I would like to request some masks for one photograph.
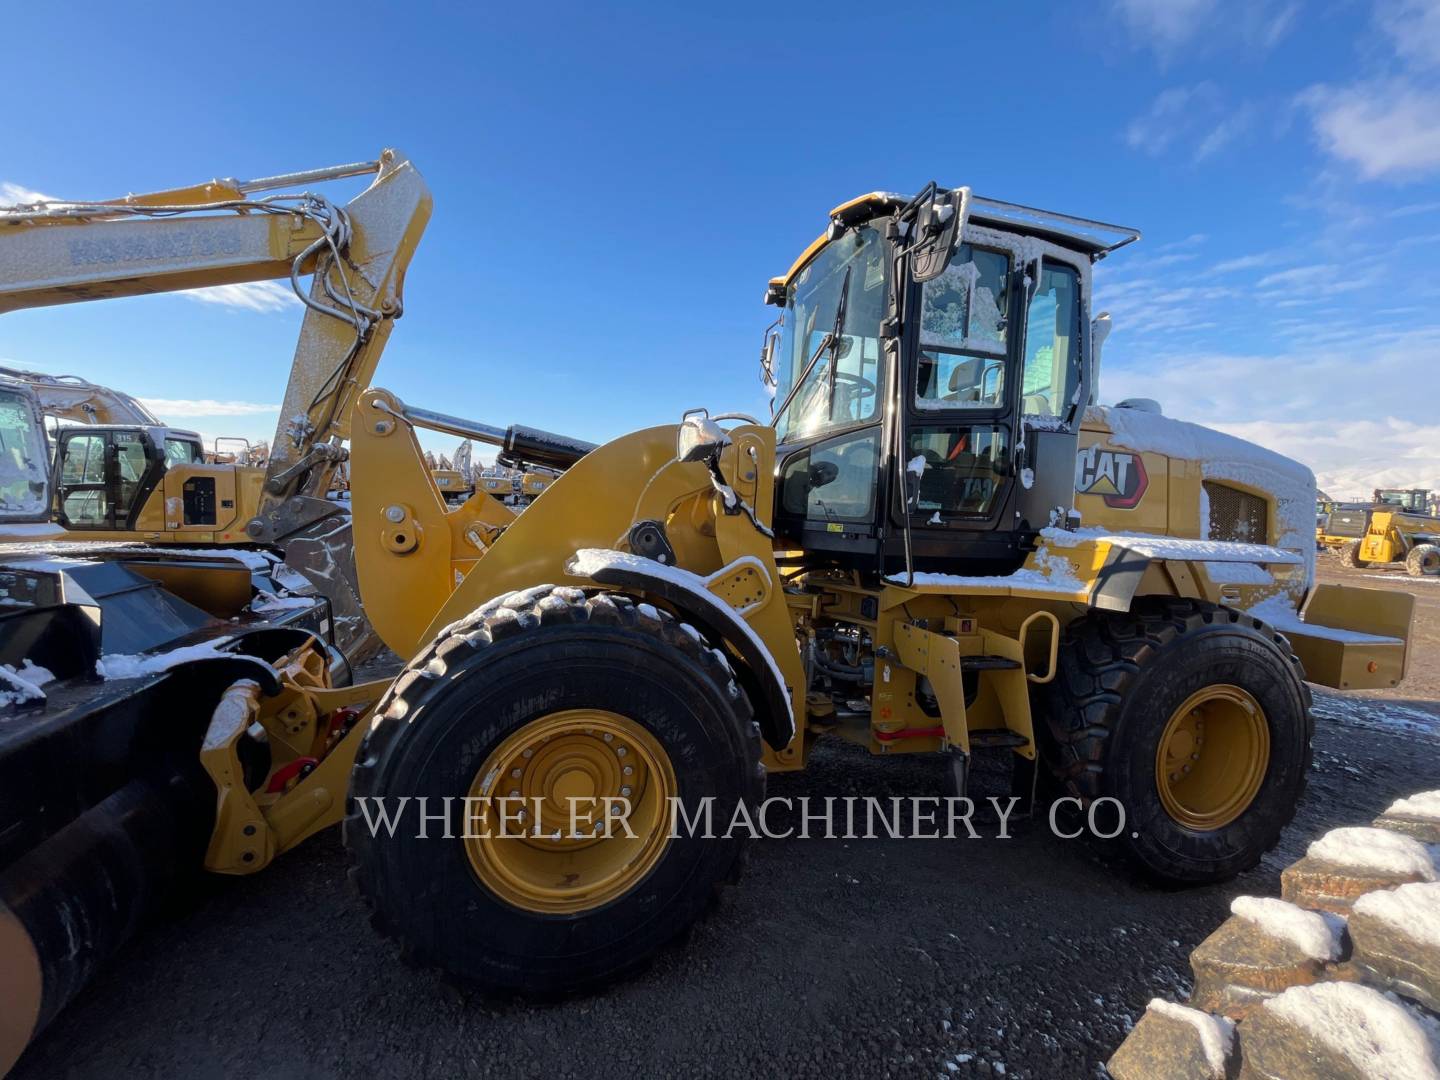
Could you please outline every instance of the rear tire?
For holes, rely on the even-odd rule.
[[[1311,760],[1310,695],[1285,639],[1257,620],[1235,611],[1195,601],[1147,600],[1128,613],[1092,613],[1068,626],[1059,653],[1060,669],[1048,699],[1048,738],[1041,743],[1048,764],[1069,794],[1089,804],[1105,796],[1118,801],[1125,811],[1125,826],[1116,841],[1147,874],[1171,883],[1193,884],[1226,880],[1255,865],[1293,818]],[[1220,752],[1219,758],[1196,759],[1196,782],[1211,768],[1238,770],[1229,804],[1222,788],[1214,806],[1199,805],[1189,814],[1184,783],[1167,785],[1162,766],[1176,726],[1197,697],[1212,696],[1218,725],[1230,724],[1239,734],[1227,742],[1222,725],[1210,728],[1211,748],[1195,747],[1204,756]],[[1232,704],[1248,701],[1248,712]],[[1240,720],[1225,720],[1226,709]]]
[[[353,878],[372,910],[377,928],[400,942],[404,956],[493,992],[543,996],[590,991],[640,968],[703,913],[719,887],[737,874],[745,836],[722,837],[740,801],[753,817],[765,790],[758,729],[724,655],[668,613],[621,595],[588,595],[575,588],[543,586],[490,601],[411,662],[390,689],[357,756],[343,829]],[[674,832],[667,806],[658,848],[644,864],[625,854],[611,891],[575,892],[568,860],[521,840],[499,840],[482,855],[464,835],[466,793],[502,791],[512,784],[507,764],[500,785],[493,782],[496,755],[525,768],[523,785],[543,761],[561,760],[545,784],[569,788],[582,773],[632,784],[648,759],[656,791],[671,790],[693,822],[702,798],[711,798],[715,840],[692,835],[683,825]],[[428,797],[431,815],[447,796],[451,840],[432,817],[429,839],[418,838],[414,813],[390,834],[370,830],[357,800],[385,798],[392,807],[406,795]],[[612,737],[565,719],[592,714],[630,726],[634,738]],[[525,742],[529,731],[547,733],[558,720],[572,729],[556,741]],[[512,888],[516,866],[530,878]]]
[[[1406,557],[1405,564],[1408,574],[1413,577],[1432,576],[1440,575],[1440,546],[1429,543],[1413,546]]]
[[[1368,567],[1370,563],[1360,558],[1361,541],[1357,540],[1348,543],[1340,549],[1340,562],[1346,567],[1359,569]]]

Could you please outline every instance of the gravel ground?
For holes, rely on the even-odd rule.
[[[1095,1077],[1151,997],[1188,991],[1188,952],[1225,918],[1231,898],[1242,892],[1278,895],[1279,873],[1326,827],[1367,822],[1397,796],[1440,785],[1440,702],[1317,694],[1316,759],[1308,792],[1281,844],[1256,870],[1226,885],[1176,892],[1143,886],[1089,845],[1055,838],[1042,818],[1012,824],[1012,839],[994,839],[995,820],[975,822],[990,838],[975,840],[765,841],[752,846],[749,873],[682,945],[670,948],[641,977],[595,997],[545,1006],[494,1002],[402,965],[392,947],[372,932],[347,881],[337,834],[322,835],[256,878],[212,881],[206,898],[136,940],[26,1054],[12,1075],[17,1079],[131,1076],[413,1077],[467,1075],[594,1078],[652,1076]],[[772,796],[928,796],[941,792],[940,764],[927,758],[879,760],[846,745],[824,745],[805,774],[772,777]],[[1006,794],[1004,767],[976,769],[978,795]],[[1427,688],[1437,660],[1433,650],[1413,657]]]

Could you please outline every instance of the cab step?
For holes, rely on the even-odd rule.
[[[982,655],[960,656],[961,669],[965,671],[1000,670],[1013,670],[1021,667],[1019,662],[1002,656]]]
[[[989,729],[970,729],[969,736],[971,748],[1003,748],[1014,749],[1028,747],[1031,741],[1024,736],[1011,730],[1002,728],[991,728]]]

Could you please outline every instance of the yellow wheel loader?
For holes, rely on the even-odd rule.
[[[1137,233],[930,185],[913,197],[873,193],[835,208],[824,233],[765,294],[781,314],[765,341],[762,370],[776,392],[771,419],[699,410],[597,447],[530,427],[495,428],[410,405],[369,383],[423,214],[378,288],[363,255],[397,215],[349,213],[340,259],[302,264],[292,243],[271,276],[311,277],[309,315],[365,359],[321,386],[346,396],[356,571],[371,624],[407,665],[396,680],[346,686],[315,641],[254,627],[195,654],[169,648],[114,663],[90,627],[109,627],[116,602],[87,604],[74,578],[108,569],[39,566],[8,571],[31,601],[0,617],[0,658],[26,686],[0,729],[0,963],[11,1000],[0,1063],[51,1017],[137,924],[166,880],[192,870],[252,874],[321,828],[341,822],[354,876],[380,927],[410,956],[490,991],[549,994],[594,988],[634,970],[699,916],[716,888],[734,878],[745,839],[765,818],[765,775],[803,768],[818,739],[846,739],[881,757],[938,753],[948,765],[950,807],[963,804],[972,757],[995,753],[1012,762],[1017,798],[1031,803],[1042,775],[1099,819],[1143,873],[1179,884],[1223,880],[1255,864],[1293,815],[1310,760],[1310,681],[1352,689],[1396,685],[1404,675],[1411,596],[1314,585],[1310,472],[1261,448],[1164,417],[1150,401],[1092,408],[1105,318],[1090,319],[1091,267]],[[560,475],[522,514],[503,521],[444,504],[429,481],[417,428],[484,442]],[[376,184],[402,183],[410,207],[429,204],[412,165],[388,153]],[[77,241],[104,237],[114,220],[92,206],[84,225],[19,222],[18,231],[78,228]],[[144,221],[155,237],[186,215]],[[70,656],[51,684],[34,672]],[[47,647],[48,635],[70,634],[71,652]],[[0,268],[12,237],[0,223]]]

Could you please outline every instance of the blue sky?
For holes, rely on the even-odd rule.
[[[193,6],[147,4],[145,18],[114,18],[108,5],[69,4],[66,18],[9,23],[26,44],[6,55],[11,104],[0,154],[0,203],[36,192],[67,198],[108,197],[222,176],[262,175],[369,157],[388,144],[408,152],[434,189],[436,213],[407,279],[406,308],[376,378],[408,401],[498,424],[522,422],[599,441],[691,408],[765,410],[757,369],[765,285],[822,229],[829,207],[865,190],[968,184],[979,193],[1135,225],[1146,238],[1105,262],[1096,278],[1100,306],[1114,313],[1101,397],[1152,396],[1171,414],[1225,428],[1305,460],[1337,495],[1366,492],[1377,483],[1440,486],[1440,272],[1440,0],[1121,0],[1102,4],[480,5],[348,4],[328,14],[198,16]],[[152,401],[164,419],[214,435],[269,437],[300,317],[282,289],[247,288],[201,298],[177,295],[13,313],[0,318],[0,362],[101,380]]]

